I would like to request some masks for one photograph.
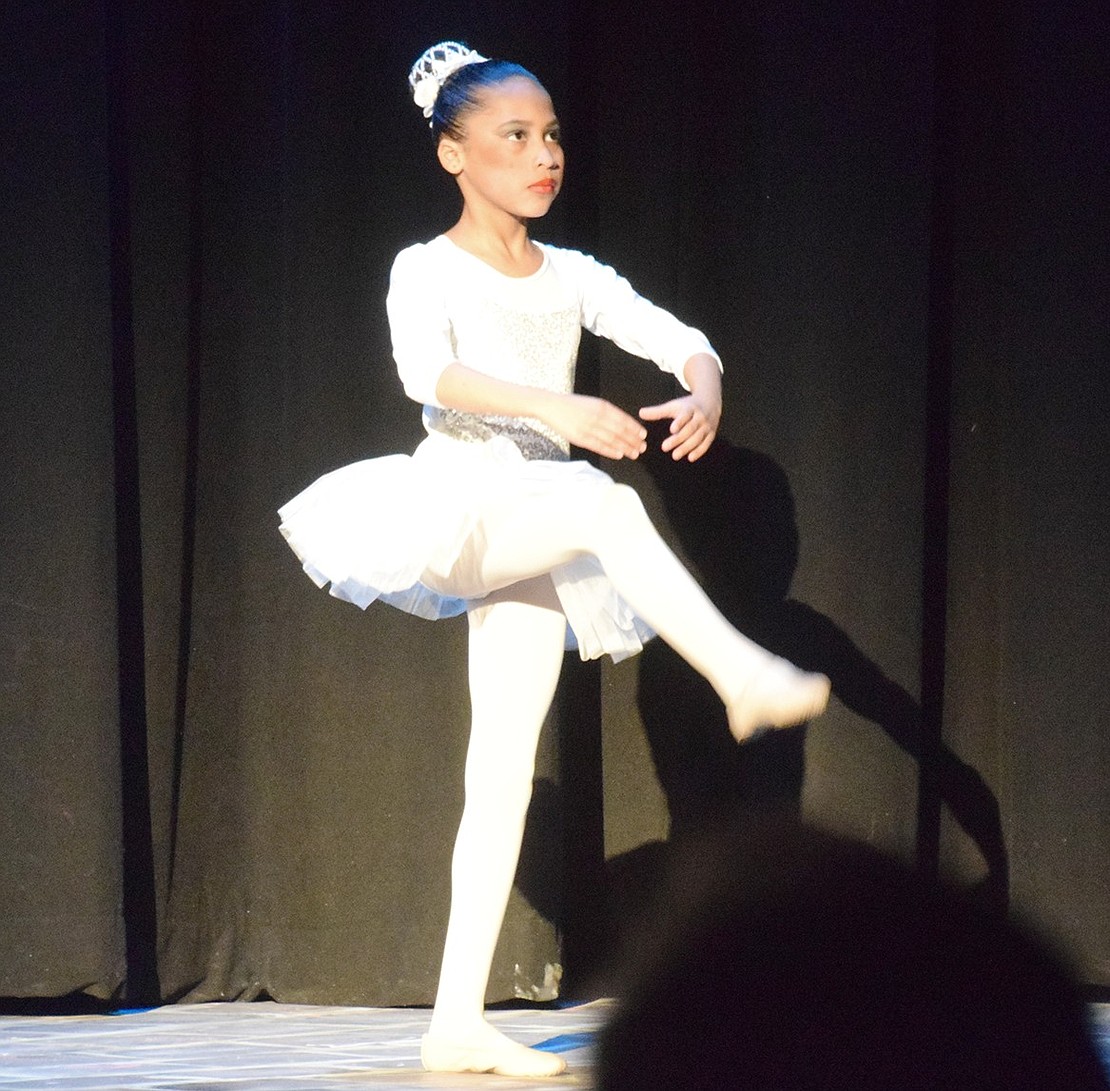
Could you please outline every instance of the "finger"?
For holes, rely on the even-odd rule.
[[[635,458],[646,449],[646,432],[629,417],[628,422],[621,427],[613,430],[599,437],[599,446],[605,448],[596,452],[612,458]]]
[[[646,450],[646,431],[629,418],[630,424],[622,428],[611,440],[631,458]]]
[[[646,430],[637,419],[618,407],[610,406],[611,414],[607,422],[614,430],[631,437],[642,439],[646,437]]]
[[[637,459],[642,452],[639,448],[625,444],[605,442],[600,442],[588,445],[588,449],[603,457],[615,460],[630,459]]]
[[[670,428],[670,434],[665,439],[662,444],[664,451],[671,451],[681,443],[685,443],[689,436],[698,431],[698,423],[693,416],[688,418],[676,417]]]
[[[583,437],[583,447],[609,458],[635,457],[646,448],[646,430],[634,417],[610,403],[602,403],[592,424]]]
[[[689,462],[696,462],[707,453],[712,445],[714,435],[710,433],[705,439],[701,445],[689,454],[688,459]]]
[[[691,430],[683,436],[681,442],[675,444],[672,451],[672,457],[676,460],[699,457],[705,452],[711,444],[715,434],[713,430],[704,425],[696,429]]]
[[[644,451],[644,445],[630,443],[626,441],[612,441],[599,445],[596,452],[606,457],[617,459],[626,458],[636,459]]]
[[[698,433],[705,427],[706,423],[702,418],[691,412],[675,418],[670,429],[670,435],[664,439],[661,446],[663,451],[669,451],[685,442],[692,436]]]
[[[687,456],[700,445],[702,438],[700,434],[696,434],[687,437],[683,442],[674,446],[670,452],[673,459],[677,461],[681,460]]]
[[[708,452],[715,438],[716,433],[711,428],[699,440],[685,455],[688,461],[695,462]],[[681,454],[676,457],[683,457]]]
[[[698,419],[694,411],[688,407],[685,408],[673,418],[669,430],[673,434],[686,431],[691,427],[696,427]]]
[[[683,408],[682,399],[678,399],[652,406],[643,407],[639,409],[638,414],[641,419],[648,420],[658,420],[675,417]]]

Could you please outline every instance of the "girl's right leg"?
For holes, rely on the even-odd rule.
[[[487,979],[516,869],[525,820],[532,791],[536,744],[557,683],[563,657],[566,622],[549,577],[545,576],[495,594],[470,612],[469,671],[472,721],[465,773],[465,802],[452,860],[451,907],[437,996],[429,1030],[422,1044],[423,1066],[434,1071],[488,1071],[524,1077],[556,1076],[566,1066],[560,1056],[528,1048],[511,1040],[486,1021],[483,1012]]]
[[[762,727],[779,727],[799,723],[824,711],[829,695],[829,680],[823,675],[803,672],[747,639],[724,618],[655,530],[634,490],[599,476],[595,481],[573,483],[525,503],[515,502],[485,514],[480,528],[484,541],[480,577],[486,586],[502,586],[551,570],[585,553],[596,555],[619,594],[656,632],[711,683],[726,706],[731,732],[741,741]]]

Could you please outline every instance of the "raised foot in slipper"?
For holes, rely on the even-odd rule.
[[[483,1044],[469,1044],[457,1043],[427,1034],[423,1036],[421,1043],[421,1061],[425,1070],[435,1072],[464,1072],[491,1073],[507,1076],[537,1078],[557,1076],[566,1070],[566,1061],[560,1056],[524,1046],[498,1033],[495,1037],[490,1037]]]
[[[747,740],[763,729],[795,726],[819,715],[826,709],[831,688],[829,679],[824,674],[803,672],[784,659],[772,657],[765,666],[753,673],[727,704],[727,712],[730,731],[739,743]]]

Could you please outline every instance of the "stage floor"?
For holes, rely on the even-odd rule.
[[[468,1088],[472,1091],[590,1086],[593,1041],[610,1007],[605,1001],[554,1010],[491,1011],[489,1019],[516,1040],[565,1054],[569,1071],[555,1079],[527,1080],[495,1076],[424,1073],[419,1064],[419,1042],[431,1014],[426,1010],[285,1005],[271,1002],[165,1006],[147,1011],[115,1015],[0,1017],[0,1088],[75,1091],[279,1091],[352,1091],[357,1088],[394,1089]]]
[[[610,1008],[605,1001],[555,1010],[520,1010],[491,1012],[491,1019],[515,1039],[566,1054],[568,1073],[555,1079],[526,1080],[492,1076],[427,1074],[419,1067],[419,1041],[430,1015],[426,1010],[299,1006],[270,1003],[175,1005],[141,1012],[102,1016],[0,1017],[0,1088],[75,1091],[343,1091],[359,1088],[388,1089],[455,1089],[517,1091],[528,1088],[591,1087],[594,1039]],[[1110,1073],[1110,1003],[1091,1007],[1093,1032]]]

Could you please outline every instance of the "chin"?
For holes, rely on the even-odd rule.
[[[546,215],[549,211],[555,199],[555,195],[537,202],[533,205],[529,211],[524,212],[524,217],[528,219],[539,219]]]

